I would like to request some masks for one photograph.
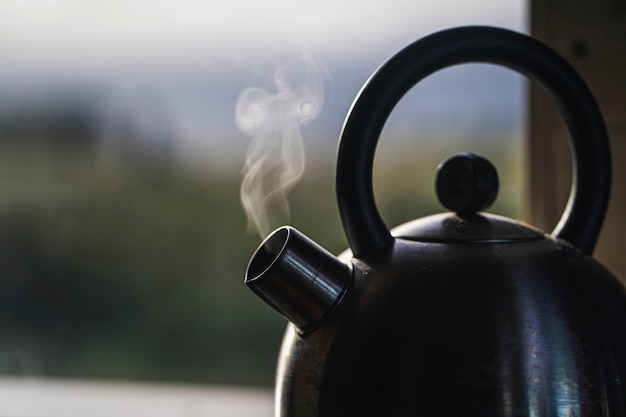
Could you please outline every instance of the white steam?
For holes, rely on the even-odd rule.
[[[320,112],[323,105],[323,88],[320,76],[314,64],[309,60],[305,60],[304,65],[297,67],[284,67],[276,72],[273,79],[275,90],[271,92],[258,88],[249,88],[243,91],[237,101],[235,118],[238,128],[253,139],[248,149],[243,170],[244,177],[241,185],[240,196],[243,208],[247,216],[249,229],[258,232],[263,239],[272,229],[287,221],[290,214],[287,195],[303,176],[305,168],[305,158],[300,127],[315,118]]]

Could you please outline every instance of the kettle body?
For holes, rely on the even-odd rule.
[[[510,243],[457,244],[427,243],[398,239],[385,253],[366,261],[355,260],[352,286],[334,313],[315,331],[301,335],[293,324],[287,328],[279,359],[277,386],[277,406],[282,416],[626,416],[623,379],[626,374],[626,297],[612,275],[591,258],[582,256],[571,244],[546,237],[538,241]]]
[[[571,66],[549,48],[528,36],[502,29],[483,27],[464,27],[442,31],[416,41],[385,62],[366,83],[346,117],[339,144],[336,181],[338,205],[350,248],[337,258],[290,226],[279,228],[260,245],[247,267],[245,283],[265,301],[289,320],[278,361],[276,393],[277,417],[392,416],[534,416],[626,416],[626,290],[592,255],[608,203],[610,184],[610,154],[605,126],[592,94]],[[490,62],[517,70],[540,84],[554,98],[568,129],[573,150],[574,179],[567,207],[554,231],[548,234],[521,222],[481,212],[494,200],[497,189],[497,172],[486,159],[470,153],[454,156],[440,165],[436,182],[438,197],[451,212],[415,220],[389,231],[376,210],[372,187],[372,166],[376,144],[386,119],[403,94],[423,78],[444,67],[466,62]]]

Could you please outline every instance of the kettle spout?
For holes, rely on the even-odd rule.
[[[246,270],[245,283],[263,300],[297,327],[302,334],[312,330],[322,322],[341,300],[348,287],[352,273],[351,267],[340,260],[292,227],[284,226],[276,230],[263,241],[253,255]]]

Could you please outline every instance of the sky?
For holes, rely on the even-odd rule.
[[[430,32],[452,26],[475,24],[497,25],[525,31],[526,7],[524,0],[451,0],[447,1],[405,0],[319,0],[306,2],[289,0],[175,0],[3,0],[0,4],[0,60],[3,66],[21,69],[45,68],[64,71],[100,71],[113,70],[135,65],[141,66],[158,65],[162,68],[178,65],[198,65],[208,70],[243,64],[259,55],[306,47],[327,54],[337,54],[350,57],[392,44],[400,45]]]
[[[281,66],[313,62],[324,83],[323,109],[315,123],[334,143],[350,103],[369,74],[388,57],[416,39],[438,30],[461,25],[494,25],[525,32],[527,8],[525,0],[319,0],[313,1],[263,0],[1,0],[0,5],[0,110],[27,97],[36,97],[44,106],[53,107],[63,100],[77,100],[62,95],[91,96],[98,117],[109,131],[130,126],[140,140],[158,142],[170,140],[185,158],[210,155],[221,161],[229,146],[223,146],[224,138],[238,137],[243,145],[249,139],[237,130],[234,115],[238,97],[249,88],[264,88],[269,95],[277,90],[272,79]],[[465,73],[463,77],[442,78],[419,108],[425,121],[436,121],[428,112],[471,120],[482,119],[466,109],[480,108],[489,120],[510,120],[498,113],[516,111],[516,103],[520,101],[519,82],[498,72],[480,71],[487,89],[479,92],[480,98],[488,101],[486,106],[472,106],[472,99],[464,90],[473,88],[475,73]],[[410,108],[405,119],[411,122],[414,109]],[[451,112],[445,110],[451,103],[459,108]],[[22,109],[33,103],[27,100]]]

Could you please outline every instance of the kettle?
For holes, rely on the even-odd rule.
[[[617,279],[591,257],[605,213],[609,195],[611,166],[606,128],[594,98],[575,70],[553,50],[527,35],[492,27],[459,27],[438,32],[414,42],[389,59],[368,80],[353,103],[342,129],[337,158],[336,191],[341,218],[350,249],[336,257],[290,226],[281,227],[266,238],[253,255],[246,270],[245,283],[268,304],[289,320],[278,360],[276,384],[276,415],[285,417],[408,416],[523,416],[544,417],[626,416],[626,292]],[[553,98],[567,127],[572,149],[574,173],[569,201],[556,228],[550,235],[521,222],[482,212],[495,199],[498,183],[496,170],[487,159],[470,152],[452,156],[437,167],[436,190],[441,203],[452,212],[417,219],[389,231],[376,208],[372,187],[372,167],[376,144],[387,117],[403,95],[420,80],[441,68],[467,62],[486,62],[514,69],[540,84]]]

